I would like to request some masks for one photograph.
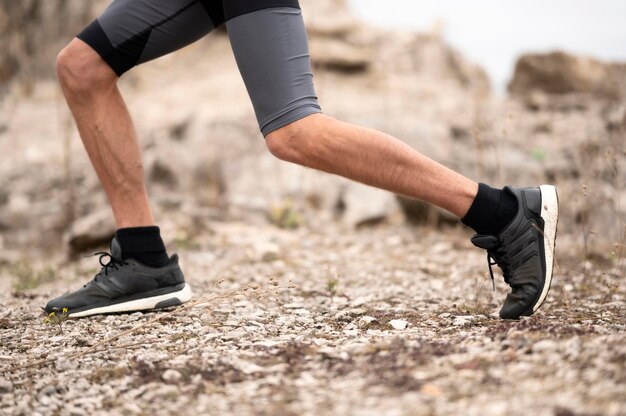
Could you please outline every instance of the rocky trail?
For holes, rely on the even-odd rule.
[[[184,409],[191,414],[292,415],[414,415],[447,414],[489,415],[529,413],[540,415],[624,414],[626,410],[626,346],[624,342],[626,289],[613,266],[581,262],[569,254],[567,238],[562,245],[555,281],[546,303],[537,315],[517,321],[501,321],[496,313],[508,287],[499,279],[493,295],[483,253],[469,247],[465,233],[453,228],[438,232],[421,227],[381,226],[351,230],[339,226],[291,230],[234,223],[216,223],[212,232],[180,250],[184,269],[196,295],[207,303],[164,313],[135,313],[45,323],[40,307],[54,294],[82,284],[85,274],[93,271],[93,257],[54,271],[58,278],[35,289],[2,294],[0,408],[2,414],[108,414],[172,414]],[[33,368],[13,369],[44,359],[49,361]]]
[[[317,90],[325,114],[392,134],[419,151],[473,179],[497,186],[554,183],[561,201],[554,284],[538,315],[510,323],[496,317],[508,288],[499,276],[493,294],[484,253],[471,247],[468,231],[447,213],[416,201],[279,161],[269,153],[261,136],[225,32],[217,31],[196,44],[127,73],[119,82],[137,127],[153,209],[170,252],[177,252],[196,296],[193,305],[160,313],[101,316],[84,319],[45,319],[41,309],[49,298],[81,286],[98,271],[96,258],[84,256],[104,248],[116,229],[106,198],[91,167],[53,75],[55,53],[109,0],[29,0],[0,8],[0,37],[8,40],[8,50],[0,59],[0,415],[166,415],[170,414],[305,415],[626,415],[626,135],[626,65],[558,52],[521,56],[506,97],[493,95],[485,71],[445,43],[440,34],[387,30],[358,21],[343,0],[302,0]]]

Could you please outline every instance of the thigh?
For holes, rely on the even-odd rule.
[[[312,114],[321,112],[314,88],[306,30],[297,1],[291,0],[257,0],[253,2],[246,0],[224,0],[228,32],[234,54],[252,102],[262,132],[264,136],[279,128]],[[273,7],[260,8],[264,3]]]
[[[136,65],[146,62],[177,50],[199,39],[224,22],[222,0],[114,0],[103,13],[77,36],[97,51],[119,76]]]

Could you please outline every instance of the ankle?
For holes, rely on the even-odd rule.
[[[502,231],[513,219],[517,212],[517,199],[510,193],[505,190],[492,188],[482,182],[479,186],[478,192],[467,214],[462,218],[462,222],[473,229],[479,234],[498,236]]]
[[[146,226],[144,227],[139,227],[121,228],[117,230],[116,237],[121,247],[123,259],[134,259],[146,265],[153,267],[161,267],[166,265],[169,261],[164,243],[160,235],[160,229],[156,226]]]

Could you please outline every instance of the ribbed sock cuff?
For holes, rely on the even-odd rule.
[[[497,235],[512,221],[516,214],[517,210],[517,202],[514,196],[503,190],[492,188],[484,183],[480,183],[477,195],[465,217],[462,220],[463,224],[467,225],[480,234]]]
[[[165,252],[165,246],[160,234],[160,230],[158,226],[150,226],[146,227],[140,227],[124,228],[116,230],[116,235],[122,249],[123,254],[125,255],[149,252]]]

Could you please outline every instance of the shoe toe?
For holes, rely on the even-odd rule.
[[[519,319],[520,316],[530,316],[533,312],[532,308],[534,300],[537,298],[537,291],[535,287],[531,285],[526,285],[521,287],[515,288],[512,292],[508,294],[500,311],[500,317],[503,319]]]
[[[50,313],[60,310],[67,307],[63,301],[63,297],[59,297],[48,302],[44,308],[45,312],[49,314]]]
[[[499,314],[502,319],[515,319],[513,320],[519,319],[528,308],[516,301],[509,301],[508,296],[504,304],[500,310]]]
[[[61,311],[66,308],[71,311],[84,305],[84,302],[82,302],[80,296],[76,296],[76,292],[72,293],[69,293],[56,298],[48,302],[44,308],[47,313],[51,313],[57,311]]]

